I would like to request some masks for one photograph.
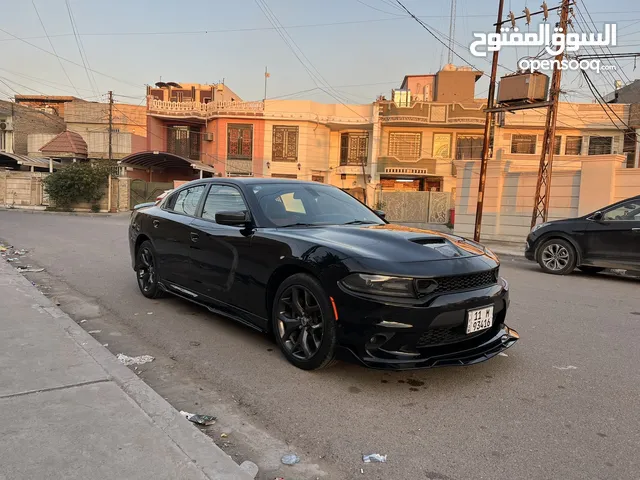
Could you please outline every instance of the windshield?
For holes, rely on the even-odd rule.
[[[350,195],[337,188],[325,185],[286,183],[270,183],[266,184],[253,185],[252,190],[265,217],[276,227],[332,225],[359,224],[385,224],[378,216]]]

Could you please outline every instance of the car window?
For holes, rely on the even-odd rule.
[[[251,192],[256,197],[258,205],[266,218],[273,226],[280,227],[302,224],[311,225],[377,224],[385,224],[380,218],[365,206],[348,194],[338,188],[326,185],[290,182],[292,183],[269,183],[252,185]]]
[[[247,211],[247,208],[243,198],[238,190],[234,187],[223,185],[212,185],[207,196],[203,209],[202,216],[203,219],[215,220],[216,213],[223,211]]]
[[[603,219],[607,221],[640,221],[640,200],[631,200],[620,205],[604,213]]]
[[[200,185],[182,190],[176,194],[174,202],[173,197],[169,205],[169,209],[177,213],[185,214],[191,216],[195,215],[201,197],[205,189],[205,185]]]

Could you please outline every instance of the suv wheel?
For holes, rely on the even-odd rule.
[[[577,254],[575,249],[568,241],[561,239],[550,239],[543,243],[538,250],[537,260],[542,269],[547,273],[558,275],[565,275],[570,273],[575,269],[577,261]]]

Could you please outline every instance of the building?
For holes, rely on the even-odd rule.
[[[65,108],[68,103],[73,102],[85,102],[83,100],[73,96],[60,96],[38,95],[23,95],[17,94],[15,97],[15,103],[24,106],[39,110],[59,117],[64,118]]]
[[[376,102],[380,127],[377,160],[372,171],[373,188],[378,188],[383,191],[454,191],[456,174],[453,160],[458,159],[480,159],[485,116],[483,109],[486,102],[475,99],[475,84],[483,73],[464,67],[457,68],[450,64],[434,75],[410,75],[405,77],[399,90],[392,90],[391,100],[382,99]]]
[[[35,156],[29,155],[28,140],[31,135],[42,135],[54,137],[65,130],[65,125],[63,120],[57,116],[7,101],[0,101],[0,167],[15,170],[49,170],[53,168],[52,164],[40,154]]]

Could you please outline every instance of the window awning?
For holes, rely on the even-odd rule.
[[[49,169],[51,159],[44,157],[31,157],[24,155],[5,152],[0,152],[0,167],[7,167],[16,169],[19,165],[30,167]],[[54,169],[60,167],[60,162],[52,160]]]

